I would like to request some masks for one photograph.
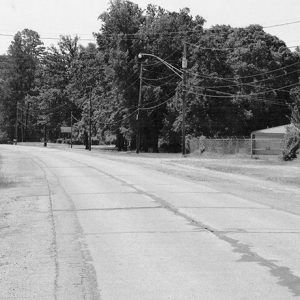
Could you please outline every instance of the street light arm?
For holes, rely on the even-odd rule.
[[[161,62],[171,70],[178,76],[182,79],[182,75],[179,73],[182,73],[182,71],[173,66],[164,60],[157,56],[152,54],[144,53],[139,53],[138,57],[141,58],[144,56],[148,56],[153,57],[160,61]]]
[[[185,90],[186,86],[186,75],[187,61],[186,54],[187,50],[186,48],[186,44],[184,41],[184,49],[182,61],[182,66],[183,70],[178,69],[161,58],[153,54],[143,53],[139,53],[138,58],[141,58],[140,59],[144,56],[154,57],[162,63],[173,72],[182,79],[183,92],[182,93],[182,155],[184,156],[186,155],[185,136],[185,124],[186,104],[185,100],[186,94],[185,96],[186,92]],[[140,76],[140,81],[142,78],[142,73]],[[141,84],[140,86],[140,93],[141,91]],[[142,69],[142,63],[141,65],[141,71]],[[139,108],[140,110],[140,105]],[[137,152],[138,154],[138,149]]]

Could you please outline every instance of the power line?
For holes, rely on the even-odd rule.
[[[271,103],[275,105],[287,107],[289,106],[288,104],[280,103],[275,101],[264,99],[257,99],[253,98],[252,101],[261,102]],[[211,98],[224,98],[231,99],[234,97],[232,96],[228,97],[216,96],[209,95],[201,93],[189,91],[186,92],[194,94],[198,96],[203,96]],[[246,96],[253,96],[250,94]],[[236,95],[234,96],[238,96],[240,95]]]
[[[168,59],[169,58],[173,55],[179,50],[177,49],[174,50],[174,51],[170,53],[167,57],[163,58],[163,60],[167,61]],[[156,62],[152,64],[143,64],[143,68],[144,67],[152,66],[160,64],[159,60],[158,62]]]
[[[139,109],[141,110],[151,110],[159,107],[163,105],[173,99],[174,95],[173,96],[162,102],[154,106],[150,107],[143,107]]]
[[[120,40],[124,40],[129,38],[134,39],[142,39],[147,36],[151,36],[151,35],[155,36],[159,35],[160,36],[170,36],[174,34],[186,34],[190,33],[195,32],[194,30],[191,30],[187,31],[181,31],[165,32],[161,32],[153,33],[155,32],[145,34],[143,33],[136,33],[132,34],[128,33],[108,34],[104,33],[98,33],[104,37],[117,37],[122,39]],[[41,36],[40,38],[44,40],[58,40],[61,38],[59,37],[53,37]],[[94,41],[98,38],[97,37],[91,38],[80,38],[79,36],[79,40],[88,41]],[[0,36],[14,37],[16,35],[14,34],[10,34],[0,33]],[[59,34],[62,35],[69,35],[67,34]],[[83,34],[86,35],[88,34]]]
[[[146,82],[143,80],[143,83],[147,86],[155,88],[164,86],[172,84],[177,84],[180,82],[178,81],[172,81],[170,80],[164,83],[157,85],[150,84]]]
[[[275,69],[268,71],[251,75],[245,76],[235,77],[237,78],[231,77],[232,78],[228,77],[224,78],[210,75],[205,75],[197,73],[193,73],[189,71],[187,71],[189,74],[198,76],[203,77],[214,79],[218,79],[228,81],[234,81],[238,79],[244,79],[253,77],[257,76],[261,76],[266,74],[270,74],[284,69],[287,68],[294,66],[298,64],[300,64],[300,62],[296,62],[289,65],[281,67],[277,69]]]
[[[238,86],[251,86],[255,87],[256,84],[259,83],[266,81],[276,79],[274,78],[279,78],[284,76],[288,76],[294,73],[298,73],[299,71],[299,69],[298,69],[291,72],[272,77],[273,78],[267,78],[253,82],[245,83],[238,83],[230,85],[213,86],[209,86],[206,88],[221,88]]]
[[[222,51],[233,50],[240,49],[237,47],[225,47],[221,48],[213,47],[204,47],[199,45],[199,43],[202,41],[198,41],[200,42],[195,44],[187,42],[186,42],[188,45],[193,46],[200,49],[206,50],[217,51]],[[299,46],[300,45],[297,45],[293,46],[284,46],[287,48],[295,48]],[[249,46],[239,46],[244,49],[247,48],[249,49]]]
[[[157,78],[150,78],[142,77],[143,80],[153,81],[157,81],[164,80],[168,78],[172,77],[176,74],[173,73],[171,74],[163,77]]]
[[[300,20],[296,20],[298,21],[289,22],[278,24],[266,26],[263,26],[264,29],[269,28],[279,27],[288,25],[300,23]]]
[[[114,33],[110,34],[106,33],[98,33],[101,35],[105,37],[135,37],[140,38],[143,36],[158,36],[156,35],[164,36],[176,34],[180,34],[197,33],[196,28],[192,29],[194,30],[183,30],[164,32],[149,32],[145,33],[141,32],[131,33],[118,33],[114,34]],[[265,26],[262,26],[263,29],[285,26],[300,23],[300,19],[295,21],[282,23]],[[59,40],[61,38],[57,37],[49,37],[45,36],[44,38],[42,35],[41,39],[55,40]],[[80,38],[80,40],[89,41],[95,41],[96,37],[92,38]],[[0,37],[1,36],[13,37],[15,35],[13,34],[0,33]],[[90,33],[80,33],[82,34],[78,34],[78,36],[83,35],[90,35]],[[58,34],[61,35],[70,35],[68,34]],[[203,27],[201,27],[202,31]],[[208,30],[210,29],[205,29]]]
[[[0,33],[0,36],[11,37],[15,36],[12,34],[8,34]]]
[[[271,78],[267,78],[250,83],[237,83],[229,85],[213,86],[209,86],[204,88],[210,89],[208,88],[222,88],[233,87],[238,86],[236,87],[245,86],[256,87],[256,84],[277,78],[290,75],[299,71],[299,69],[298,69],[291,72],[285,73],[287,74],[282,74],[275,76]],[[155,78],[147,78],[143,77],[142,79],[144,80],[153,81],[158,81],[163,80],[167,78],[171,77],[175,74],[172,74],[164,77],[153,79]],[[211,77],[206,75],[198,74],[198,76],[202,77],[211,78]],[[215,79],[223,79],[221,80],[225,79],[225,78],[215,77],[212,78]],[[160,86],[168,84],[171,81],[169,81],[165,83],[158,86]],[[146,84],[153,87],[159,87],[149,84],[147,84],[147,82],[144,83]],[[240,77],[236,79],[240,79],[245,78],[247,77]],[[274,72],[279,70],[281,69],[279,69],[271,71]],[[258,75],[267,74],[267,72],[266,72]],[[292,66],[291,64],[290,66],[283,67],[286,68]],[[252,75],[251,77],[254,76],[258,76],[256,75]],[[229,79],[230,78],[226,78],[227,79],[225,80]]]
[[[137,109],[125,117],[116,121],[107,123],[101,122],[99,123],[106,126],[113,125],[117,124],[129,118],[139,110]]]
[[[45,40],[60,40],[60,37],[45,37],[41,36],[40,39]],[[84,41],[95,41],[96,39],[97,38],[90,39],[92,38],[80,38],[79,36],[79,40]],[[0,33],[0,36],[10,37],[14,37],[16,35],[14,34],[10,34]]]
[[[259,95],[272,92],[279,91],[285,88],[293,87],[294,86],[299,85],[299,83],[295,83],[283,87],[271,89],[260,92],[253,93],[247,94],[233,94],[211,89],[211,91],[221,94],[228,95],[230,96],[224,96],[210,95],[206,95],[208,96],[218,98],[230,98],[238,96],[239,97],[246,97]],[[205,89],[205,88],[206,87],[202,88]]]
[[[144,85],[155,88],[161,87],[167,85],[175,84],[178,85],[179,81],[172,81],[170,80],[164,83],[158,84],[160,85],[155,85],[148,83],[143,80]]]

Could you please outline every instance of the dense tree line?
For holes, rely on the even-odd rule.
[[[6,55],[0,56],[0,139],[13,139],[17,134],[19,141],[40,140],[46,127],[50,141],[59,138],[61,126],[69,126],[71,111],[74,117],[75,135],[79,140],[87,135],[90,113],[92,122],[92,135],[106,141],[112,136],[116,137],[119,149],[136,148],[137,113],[140,121],[142,151],[157,151],[159,144],[171,150],[180,149],[182,114],[182,92],[186,92],[187,97],[186,132],[192,136],[248,136],[252,130],[289,123],[290,109],[295,107],[298,92],[300,52],[289,50],[283,41],[267,33],[258,25],[241,28],[219,25],[204,30],[205,20],[199,16],[193,17],[188,9],[183,9],[178,12],[171,12],[150,4],[145,11],[130,1],[113,0],[107,11],[99,15],[100,29],[95,35],[97,43],[81,47],[77,37],[62,36],[57,46],[45,49],[38,33],[28,29],[17,33]],[[184,87],[180,77],[184,42],[187,46],[187,83]],[[142,104],[138,104],[140,85],[140,66],[142,62]],[[149,56],[138,59],[138,53],[152,54],[164,60],[167,64]]]

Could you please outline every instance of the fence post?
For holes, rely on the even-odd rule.
[[[250,149],[251,153],[251,158],[253,158],[253,135],[251,132],[250,144],[251,142],[251,151]]]

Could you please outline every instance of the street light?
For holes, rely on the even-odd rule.
[[[186,43],[184,43],[184,48],[182,62],[182,70],[179,69],[170,64],[161,58],[153,54],[145,53],[140,53],[138,54],[138,58],[140,59],[144,56],[154,57],[155,58],[161,62],[178,76],[182,79],[183,86],[182,97],[182,155],[184,156],[186,155],[185,138],[185,125],[186,105],[185,101],[186,91],[186,71],[185,71],[187,67],[186,48]],[[142,82],[142,79],[140,74],[140,82]],[[139,150],[140,149],[137,149],[137,154]],[[141,83],[140,85],[140,91],[141,89]],[[139,102],[140,104],[140,100],[139,98]]]
[[[144,56],[154,57],[155,58],[159,60],[160,61],[170,69],[177,75],[182,79],[183,79],[183,76],[181,74],[184,72],[175,67],[170,64],[161,58],[153,54],[143,53],[139,53],[138,56],[139,60],[140,59]]]

